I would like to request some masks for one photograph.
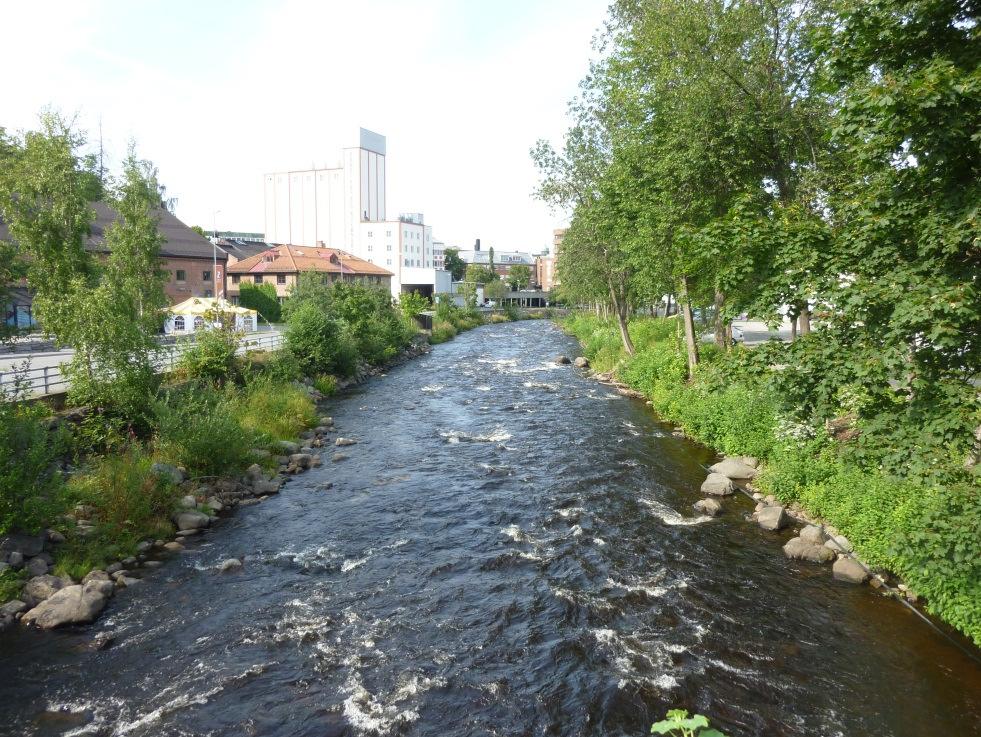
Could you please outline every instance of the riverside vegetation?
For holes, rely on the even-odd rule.
[[[543,141],[531,152],[542,173],[539,197],[572,216],[556,266],[564,299],[610,317],[609,323],[583,315],[569,323],[599,366],[615,367],[621,378],[647,395],[665,418],[682,424],[691,435],[729,454],[750,454],[767,462],[759,483],[846,531],[868,563],[899,573],[931,610],[981,645],[981,396],[981,292],[978,288],[978,204],[981,199],[981,48],[976,7],[953,0],[693,3],[682,0],[614,1],[592,67],[571,107],[572,124],[558,149]],[[732,320],[741,314],[769,323],[790,320],[793,340],[745,350],[732,347]],[[714,344],[703,346],[695,320],[710,315]],[[671,313],[671,321],[638,318]]]
[[[165,305],[156,214],[165,198],[152,163],[138,159],[132,147],[118,177],[108,177],[79,152],[85,140],[57,115],[44,114],[40,129],[16,138],[0,133],[0,212],[14,239],[3,246],[10,275],[25,276],[35,295],[35,313],[47,333],[76,352],[65,370],[70,379],[67,411],[53,417],[46,404],[26,401],[16,390],[0,402],[0,604],[20,596],[29,577],[45,579],[25,597],[35,604],[69,582],[88,578],[78,611],[93,597],[104,597],[107,581],[90,575],[160,548],[187,514],[203,521],[227,504],[240,502],[237,479],[246,479],[251,493],[274,493],[280,483],[272,474],[290,468],[283,452],[301,432],[317,445],[328,429],[308,430],[318,424],[315,401],[403,355],[418,352],[419,330],[412,317],[429,303],[417,295],[408,295],[397,308],[386,291],[356,283],[327,284],[319,275],[303,274],[284,307],[286,347],[278,352],[237,355],[241,336],[224,326],[201,333],[171,375],[156,375],[150,360]],[[95,200],[107,200],[121,216],[104,234],[110,254],[102,261],[84,248]],[[482,323],[479,313],[440,304],[439,317],[460,330]],[[8,624],[27,607],[17,602],[0,612],[0,623]],[[272,319],[278,315],[266,293],[252,294]],[[217,326],[231,323],[218,312],[208,317]]]

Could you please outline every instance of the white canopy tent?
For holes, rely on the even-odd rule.
[[[186,335],[201,330],[227,326],[246,332],[253,332],[257,326],[257,312],[231,303],[220,298],[192,297],[169,308],[164,325],[164,333],[168,335]]]

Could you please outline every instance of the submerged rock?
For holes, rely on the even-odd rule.
[[[735,493],[735,487],[732,481],[726,476],[716,473],[710,473],[701,486],[701,492],[707,494],[718,496],[723,496]]]
[[[571,362],[568,356],[560,355],[555,358],[554,363],[558,365],[569,365]]]
[[[722,504],[717,499],[711,498],[706,498],[697,502],[692,506],[695,510],[707,515],[715,517],[721,513],[722,509]]]
[[[342,437],[338,437],[335,441],[335,446],[340,447],[353,445],[357,443],[357,440]]]
[[[239,571],[243,566],[242,561],[238,559],[232,558],[224,561],[218,566],[221,573]]]

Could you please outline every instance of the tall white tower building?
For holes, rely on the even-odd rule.
[[[426,295],[450,290],[447,273],[438,268],[433,253],[432,228],[425,225],[423,216],[418,213],[400,216],[398,220],[388,220],[386,208],[386,140],[384,136],[362,128],[359,135],[359,146],[342,149],[341,165],[333,168],[313,169],[266,174],[264,178],[265,200],[266,241],[271,243],[312,246],[323,245],[347,251],[393,272],[392,287],[393,295],[417,290]]]

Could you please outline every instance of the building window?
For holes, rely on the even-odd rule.
[[[389,237],[393,236],[392,235],[392,231],[391,230],[387,230],[386,232],[386,236]]]
[[[195,316],[193,323],[195,332],[197,330],[203,329],[205,325],[204,320],[202,316]]]
[[[367,237],[369,238],[373,238],[373,232],[372,230],[368,230],[367,233]]]
[[[286,283],[286,275],[284,274],[281,274],[277,275],[277,284],[281,285],[285,285]]]
[[[213,296],[212,294],[212,290],[208,289],[207,288],[204,292],[204,297],[209,298]]]
[[[211,274],[212,274],[211,270],[204,270],[202,273],[202,279],[204,282],[208,282],[212,280],[212,278]]]
[[[186,271],[179,268],[176,272],[176,282],[186,282]]]
[[[184,317],[179,315],[174,318],[174,332],[178,331],[182,332],[185,331],[185,321]]]
[[[392,245],[390,242],[388,245],[387,243],[386,250],[388,251],[392,251]]]
[[[388,258],[386,264],[388,265],[392,265],[392,259],[390,258]]]
[[[261,274],[257,274],[253,276],[254,283],[259,284],[263,283],[263,275]]]
[[[232,283],[235,284],[239,284],[240,282],[240,275],[236,274],[232,275]]]
[[[368,252],[372,252],[373,250],[373,246],[370,242],[368,245],[367,243],[367,250]]]
[[[247,332],[251,332],[254,330],[253,319],[250,315],[243,318],[243,329]]]

